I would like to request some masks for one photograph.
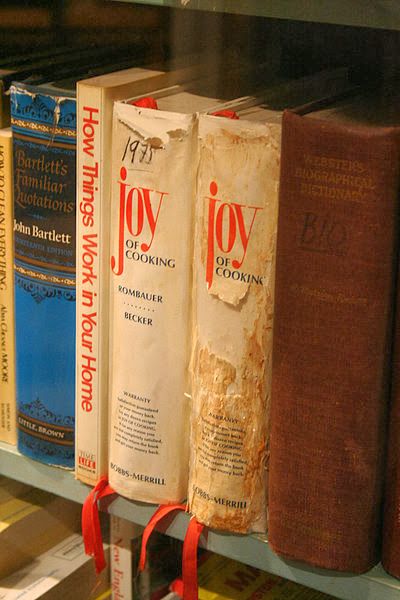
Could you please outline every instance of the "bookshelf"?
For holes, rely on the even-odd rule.
[[[396,0],[346,0],[311,0],[305,1],[280,0],[146,0],[118,0],[123,2],[132,3],[148,4],[160,6],[254,16],[314,22],[351,26],[396,30],[400,30],[400,7]]]
[[[272,552],[265,537],[261,536],[240,536],[209,531],[206,538],[202,537],[201,545],[214,552],[281,576],[344,600],[400,600],[400,582],[386,574],[379,564],[366,574],[359,576],[344,575],[312,568],[298,566],[294,562],[282,560]],[[0,472],[4,475],[83,504],[90,488],[75,479],[71,472],[42,464],[19,454],[15,448],[0,442]],[[152,505],[130,501],[120,497],[109,506],[109,512],[143,526],[147,524],[156,507]],[[165,532],[175,538],[183,540],[189,516],[179,513]]]
[[[181,9],[182,14],[191,10],[284,20],[362,28],[400,32],[400,5],[394,0],[335,0],[310,0],[306,2],[297,0],[214,0],[119,0],[127,4],[138,4],[177,9]],[[271,551],[266,538],[259,536],[237,536],[210,531],[201,543],[210,550],[258,568],[263,569],[344,600],[400,600],[400,582],[386,574],[379,565],[363,576],[351,576],[300,566],[292,562],[282,560]],[[71,472],[53,468],[31,460],[19,454],[14,447],[0,443],[0,474],[18,480],[82,504],[90,488],[75,480]],[[155,510],[154,506],[119,498],[110,506],[109,512],[144,526]],[[184,537],[188,520],[188,515],[178,514],[166,531],[168,535],[180,539]]]

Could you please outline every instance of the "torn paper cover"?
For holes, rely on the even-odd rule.
[[[280,125],[228,119],[210,116],[199,116],[199,166],[195,224],[192,375],[191,462],[189,481],[189,508],[199,521],[214,528],[244,533],[252,531],[262,532],[266,530],[267,472],[274,279],[274,264],[277,216],[280,145]]]
[[[120,494],[129,498],[154,503],[173,503],[184,499],[187,495],[189,407],[188,392],[189,332],[189,313],[191,282],[192,232],[196,163],[196,118],[192,116],[116,103],[114,111],[113,137],[111,245],[111,397],[111,413],[109,479],[112,487]]]

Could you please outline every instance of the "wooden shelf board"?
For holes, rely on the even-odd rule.
[[[126,2],[199,10],[225,13],[249,15],[281,19],[285,19],[333,24],[384,29],[400,30],[400,4],[395,0],[275,0],[122,0]]]

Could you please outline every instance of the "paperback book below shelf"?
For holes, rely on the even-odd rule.
[[[354,576],[305,567],[290,561],[284,561],[273,553],[269,547],[265,536],[255,535],[234,535],[208,531],[201,541],[201,545],[214,552],[242,562],[326,593],[344,600],[400,600],[400,581],[386,574],[379,564],[366,574],[359,576]],[[91,488],[75,479],[73,472],[39,463],[21,455],[14,446],[0,443],[0,474],[21,481],[82,504]],[[132,501],[119,497],[110,505],[109,512],[143,526],[145,526],[155,510],[155,506]],[[188,522],[188,515],[179,512],[165,533],[180,540],[184,538]]]

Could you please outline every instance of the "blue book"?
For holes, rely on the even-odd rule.
[[[13,137],[14,172],[15,317],[16,321],[16,374],[18,449],[22,453],[42,462],[68,468],[74,468],[75,390],[75,314],[76,307],[75,264],[76,168],[76,109],[75,90],[65,90],[43,85],[33,86],[16,83],[11,87],[11,113]]]

